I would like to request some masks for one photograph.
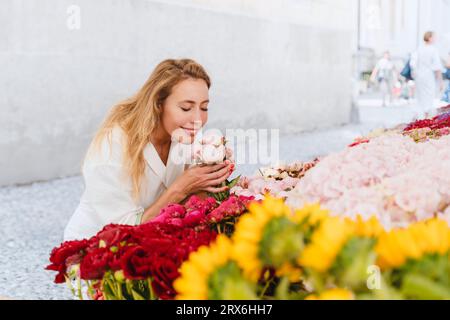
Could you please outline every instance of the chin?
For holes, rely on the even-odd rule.
[[[172,135],[172,141],[175,141],[179,143],[186,144],[191,144],[193,143],[195,139],[195,135],[189,134],[185,132],[183,131],[185,130],[177,130],[177,132],[173,134]]]

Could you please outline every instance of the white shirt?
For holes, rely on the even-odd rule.
[[[390,78],[393,74],[394,64],[390,60],[383,57],[378,61],[376,65],[376,69],[378,70],[378,76],[384,78]]]
[[[185,170],[185,164],[174,157],[181,144],[172,141],[166,168],[153,145],[149,143],[143,151],[146,164],[145,175],[142,179],[140,191],[139,200],[133,200],[131,179],[127,174],[122,162],[122,153],[124,149],[124,134],[120,128],[116,126],[111,135],[111,146],[106,138],[102,142],[100,150],[89,153],[84,162],[82,171],[85,184],[85,189],[79,205],[70,220],[64,231],[64,240],[91,238],[106,225],[111,223],[133,225],[139,224],[145,209],[151,205]]]
[[[415,79],[417,100],[420,111],[417,116],[419,118],[424,117],[426,112],[430,112],[437,107],[434,101],[437,91],[436,79],[435,72],[443,70],[438,49],[432,45],[428,44],[425,44],[411,57],[411,65],[413,68],[413,75]]]
[[[416,77],[428,77],[434,81],[434,72],[443,70],[443,68],[439,54],[438,49],[432,45],[426,44],[419,48],[417,52],[412,55],[411,60],[411,65],[416,73]]]

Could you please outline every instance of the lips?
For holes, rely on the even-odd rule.
[[[197,131],[197,129],[191,128],[180,127],[183,129],[187,132],[191,134],[195,134]]]

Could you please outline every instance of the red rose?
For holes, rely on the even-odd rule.
[[[122,264],[121,260],[124,255],[130,250],[131,250],[136,246],[134,245],[125,245],[127,246],[122,246],[116,247],[116,250],[112,251],[112,249],[109,249],[112,253],[111,257],[109,261],[109,268],[113,271],[121,270],[122,268]]]
[[[151,255],[150,257],[149,252],[140,246],[131,247],[121,258],[121,267],[124,272],[125,277],[129,279],[136,279],[136,280],[148,278],[151,274],[150,269],[152,262]]]
[[[85,256],[81,262],[80,267],[80,275],[81,279],[87,280],[102,279],[104,274],[109,268],[109,264],[113,257],[113,253],[111,252],[109,248],[99,248],[90,252]]]
[[[67,241],[63,243],[58,247],[53,249],[50,256],[50,260],[51,264],[46,267],[47,270],[57,271],[58,273],[55,278],[55,283],[61,283],[65,282],[65,276],[67,269],[70,265],[78,263],[81,259],[84,254],[84,251],[87,247],[89,243],[87,240],[77,240],[73,241]]]
[[[109,224],[102,229],[97,235],[97,238],[105,243],[107,247],[118,246],[122,243],[127,242],[134,241],[134,226],[125,225]]]
[[[178,270],[184,260],[182,256],[171,255],[170,257],[156,257],[152,262],[151,268],[152,276],[152,288],[159,298],[164,299],[173,299],[176,293],[173,287],[173,281],[180,275]]]
[[[161,236],[161,226],[165,225],[162,223],[158,223],[151,221],[140,225],[136,227],[135,234],[135,235],[137,239],[148,238],[146,237],[152,238],[156,238]]]
[[[153,257],[151,267],[151,272],[153,281],[152,286],[155,292],[162,299],[170,299],[174,297],[176,293],[173,287],[173,282],[179,275],[178,271],[183,262],[188,259],[190,253],[197,250],[200,246],[209,244],[217,236],[216,232],[208,230],[197,232],[192,229],[186,228],[174,231],[171,235],[171,244],[164,247],[162,246],[154,252],[155,254]]]
[[[161,236],[163,237],[155,238],[143,238],[141,241],[140,245],[143,247],[149,252],[165,250],[167,250],[174,246],[174,240],[168,237]]]

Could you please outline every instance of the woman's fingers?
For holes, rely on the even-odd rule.
[[[201,166],[201,170],[205,173],[211,173],[219,170],[223,168],[228,166],[231,162],[229,160],[225,160],[224,162],[219,164],[213,165],[209,165],[202,167]]]
[[[216,186],[222,183],[223,182],[228,178],[231,173],[226,173],[225,175],[220,177],[220,178],[213,180],[211,180],[207,181],[207,185],[212,186]]]
[[[228,190],[228,187],[226,186],[222,187],[208,187],[204,189],[206,191],[211,193],[215,193],[222,192]]]
[[[207,174],[208,178],[207,180],[209,181],[211,180],[215,180],[219,179],[224,176],[228,173],[231,173],[231,168],[228,166],[227,166],[223,168],[215,172],[214,172]]]
[[[219,174],[220,172],[220,176],[218,176],[211,180],[207,180],[206,182],[207,186],[216,186],[220,184],[226,180],[232,173],[232,172],[231,168],[227,168],[221,170],[215,173]]]

